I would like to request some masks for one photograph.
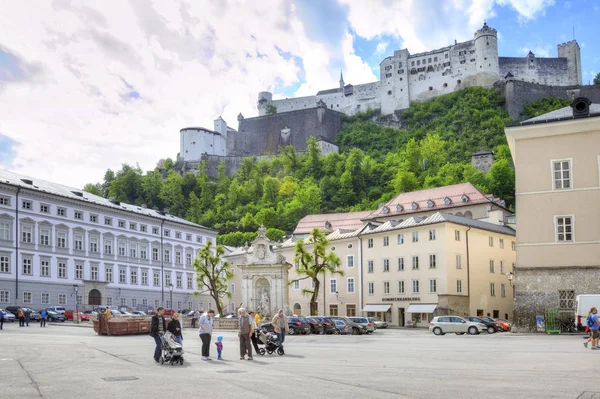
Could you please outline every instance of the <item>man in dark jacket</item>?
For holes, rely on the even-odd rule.
[[[154,360],[158,363],[161,355],[162,345],[161,336],[167,331],[165,319],[163,315],[164,311],[164,307],[159,307],[157,310],[157,314],[153,316],[151,323],[150,335],[155,339],[156,347],[154,353]]]

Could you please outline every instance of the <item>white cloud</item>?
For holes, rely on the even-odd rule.
[[[10,169],[38,177],[77,186],[100,180],[107,168],[118,169],[122,163],[139,163],[143,169],[153,168],[158,159],[175,156],[179,149],[179,129],[192,125],[212,127],[212,121],[221,114],[232,127],[237,127],[236,116],[240,111],[247,117],[256,115],[257,92],[274,89],[277,84],[290,85],[298,83],[301,67],[294,58],[301,58],[306,82],[297,93],[315,94],[318,89],[337,86],[339,74],[331,68],[329,56],[324,46],[309,39],[292,3],[277,0],[225,2],[180,0],[172,2],[136,0],[128,1],[108,0],[101,2],[30,2],[24,1],[5,4],[0,15],[0,47],[14,51],[25,64],[38,66],[36,79],[0,84],[0,133],[19,143]],[[346,80],[376,80],[368,67],[352,50],[352,37],[346,37],[342,45]],[[138,99],[129,98],[132,88],[140,94]],[[292,54],[292,58],[281,54],[277,49]]]
[[[539,44],[533,44],[529,46],[524,46],[520,48],[520,52],[519,56],[525,57],[531,50],[536,57],[546,57],[558,56],[552,53],[556,47],[553,47],[549,45]]]
[[[498,4],[504,6],[509,6],[513,8],[519,15],[522,20],[529,20],[533,19],[539,15],[545,15],[545,9],[555,4],[555,0],[497,0]]]

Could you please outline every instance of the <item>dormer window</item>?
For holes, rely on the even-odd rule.
[[[444,200],[444,204],[446,205],[450,205],[452,202],[450,198],[446,197]]]
[[[430,208],[434,207],[435,204],[434,201],[430,200],[428,200],[427,204],[428,208]]]
[[[388,214],[389,212],[389,208],[386,206],[384,206],[382,210],[383,215],[384,214]]]
[[[419,205],[415,202],[413,202],[411,206],[412,209],[415,210],[419,208]]]
[[[466,202],[465,203],[469,201],[469,197],[465,194],[461,197],[462,202]]]
[[[398,204],[396,207],[396,211],[398,212],[402,212],[403,210],[403,209],[402,205]]]
[[[327,221],[326,223],[325,221],[325,227],[326,229],[330,229],[332,225],[331,224],[331,223]]]

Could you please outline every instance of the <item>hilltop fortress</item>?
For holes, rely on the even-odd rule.
[[[338,88],[323,90],[312,96],[273,100],[271,92],[260,92],[258,98],[258,107],[259,115],[266,115],[269,104],[275,106],[278,113],[316,107],[317,101],[322,101],[331,109],[350,115],[369,109],[380,109],[383,115],[387,115],[406,108],[414,101],[423,101],[470,86],[491,86],[498,81],[507,78],[550,86],[569,86],[582,84],[582,76],[579,45],[575,40],[558,45],[558,58],[538,58],[530,51],[525,58],[502,57],[498,55],[497,31],[484,23],[483,27],[475,32],[473,40],[455,44],[450,46],[423,53],[411,54],[405,49],[395,51],[393,56],[386,57],[380,64],[380,81],[356,85],[346,84],[341,76]]]

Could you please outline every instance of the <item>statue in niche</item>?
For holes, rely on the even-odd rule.
[[[261,296],[260,305],[261,311],[267,313],[270,311],[270,301],[268,293],[266,289],[263,289]]]
[[[286,126],[281,130],[280,144],[283,146],[286,146],[291,144],[291,129]]]

